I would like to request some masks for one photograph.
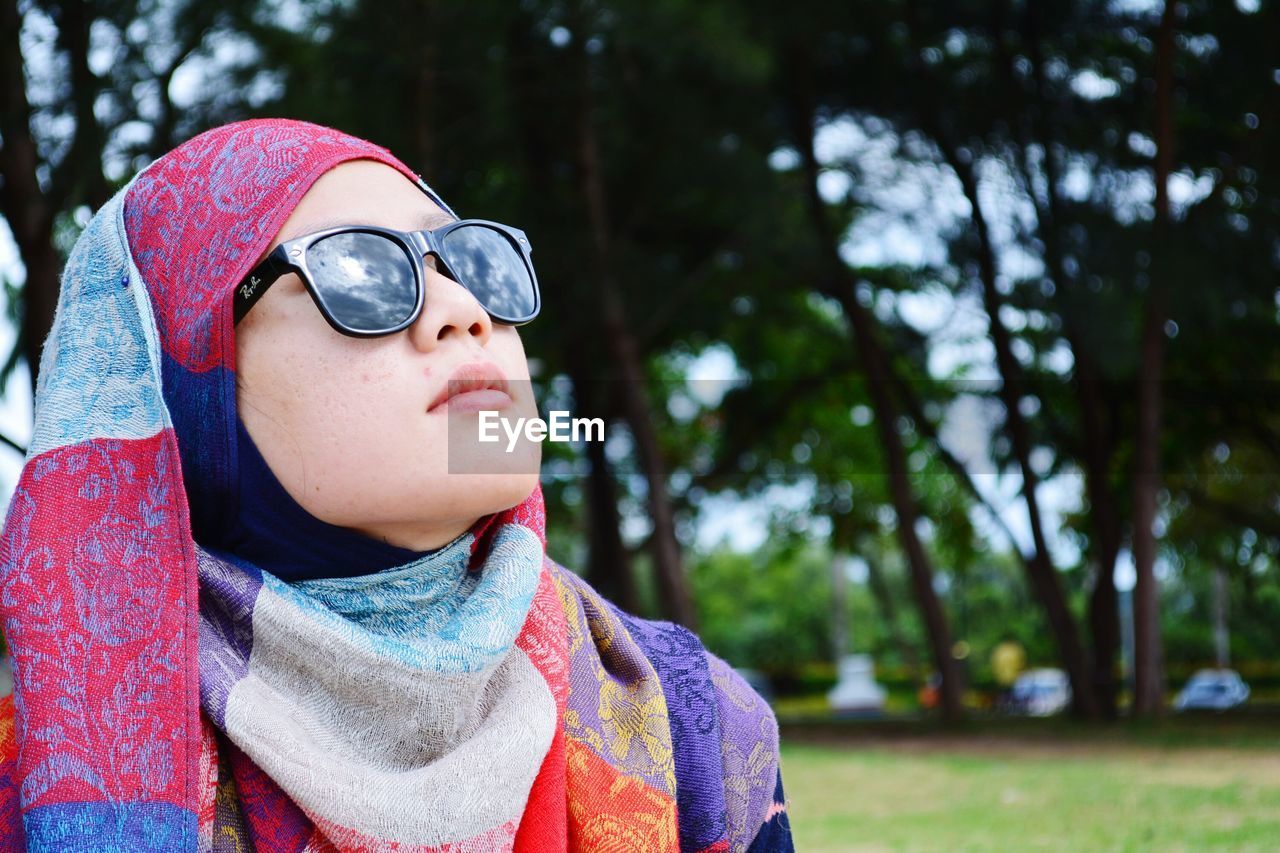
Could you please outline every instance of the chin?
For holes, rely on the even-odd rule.
[[[515,507],[526,499],[538,487],[541,462],[541,444],[534,442],[526,442],[521,445],[521,452],[513,455],[496,454],[489,450],[482,451],[470,474],[452,475],[462,478],[450,489],[460,502],[465,501],[478,516]]]
[[[492,484],[490,493],[493,498],[493,508],[488,512],[498,512],[517,506],[532,494],[538,484],[539,478],[538,472],[516,474],[488,475],[491,480],[499,481]]]

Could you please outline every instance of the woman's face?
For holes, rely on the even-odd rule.
[[[537,487],[541,445],[523,441],[515,454],[505,454],[506,440],[479,449],[500,473],[450,473],[450,436],[454,443],[454,471],[475,472],[481,465],[460,462],[459,452],[477,452],[478,414],[430,406],[447,387],[448,377],[460,364],[488,363],[508,379],[512,403],[500,413],[506,419],[537,416],[525,355],[516,328],[494,322],[468,290],[434,269],[435,257],[427,256],[425,307],[411,327],[391,335],[361,339],[342,335],[328,325],[297,274],[288,274],[273,284],[236,327],[237,401],[241,420],[279,481],[296,501],[317,518],[404,548],[427,550],[446,544],[484,515],[513,507]],[[399,171],[378,161],[353,159],[322,174],[298,204],[267,251],[279,243],[335,224],[369,224],[409,231],[443,224],[453,219]]]

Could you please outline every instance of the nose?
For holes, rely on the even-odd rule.
[[[432,257],[428,256],[424,265],[425,275],[425,304],[419,317],[408,327],[407,332],[414,346],[424,352],[433,350],[450,337],[472,337],[481,347],[487,344],[493,332],[493,321],[475,297],[464,287],[433,268]]]

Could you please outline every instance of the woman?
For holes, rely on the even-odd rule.
[[[57,316],[41,360],[34,435],[0,540],[3,628],[15,661],[15,696],[0,707],[0,820],[12,849],[105,850],[789,850],[791,845],[778,766],[776,721],[765,703],[684,628],[627,616],[547,556],[536,444],[494,469],[498,456],[451,456],[480,407],[514,416],[536,412],[516,326],[537,314],[539,298],[525,234],[497,223],[462,222],[418,176],[383,148],[324,127],[288,120],[254,120],[211,129],[151,164],[96,214],[75,246],[64,275]]]

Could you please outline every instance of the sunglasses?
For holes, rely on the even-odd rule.
[[[435,229],[407,232],[375,226],[357,225],[334,227],[304,235],[280,244],[242,280],[234,295],[234,322],[238,323],[274,281],[290,272],[298,274],[327,322],[339,333],[355,337],[373,337],[392,334],[413,324],[425,305],[425,257],[434,254],[443,273],[468,290],[496,322],[519,326],[534,319],[540,310],[540,293],[530,256],[531,248],[524,231],[484,219],[457,220]]]

